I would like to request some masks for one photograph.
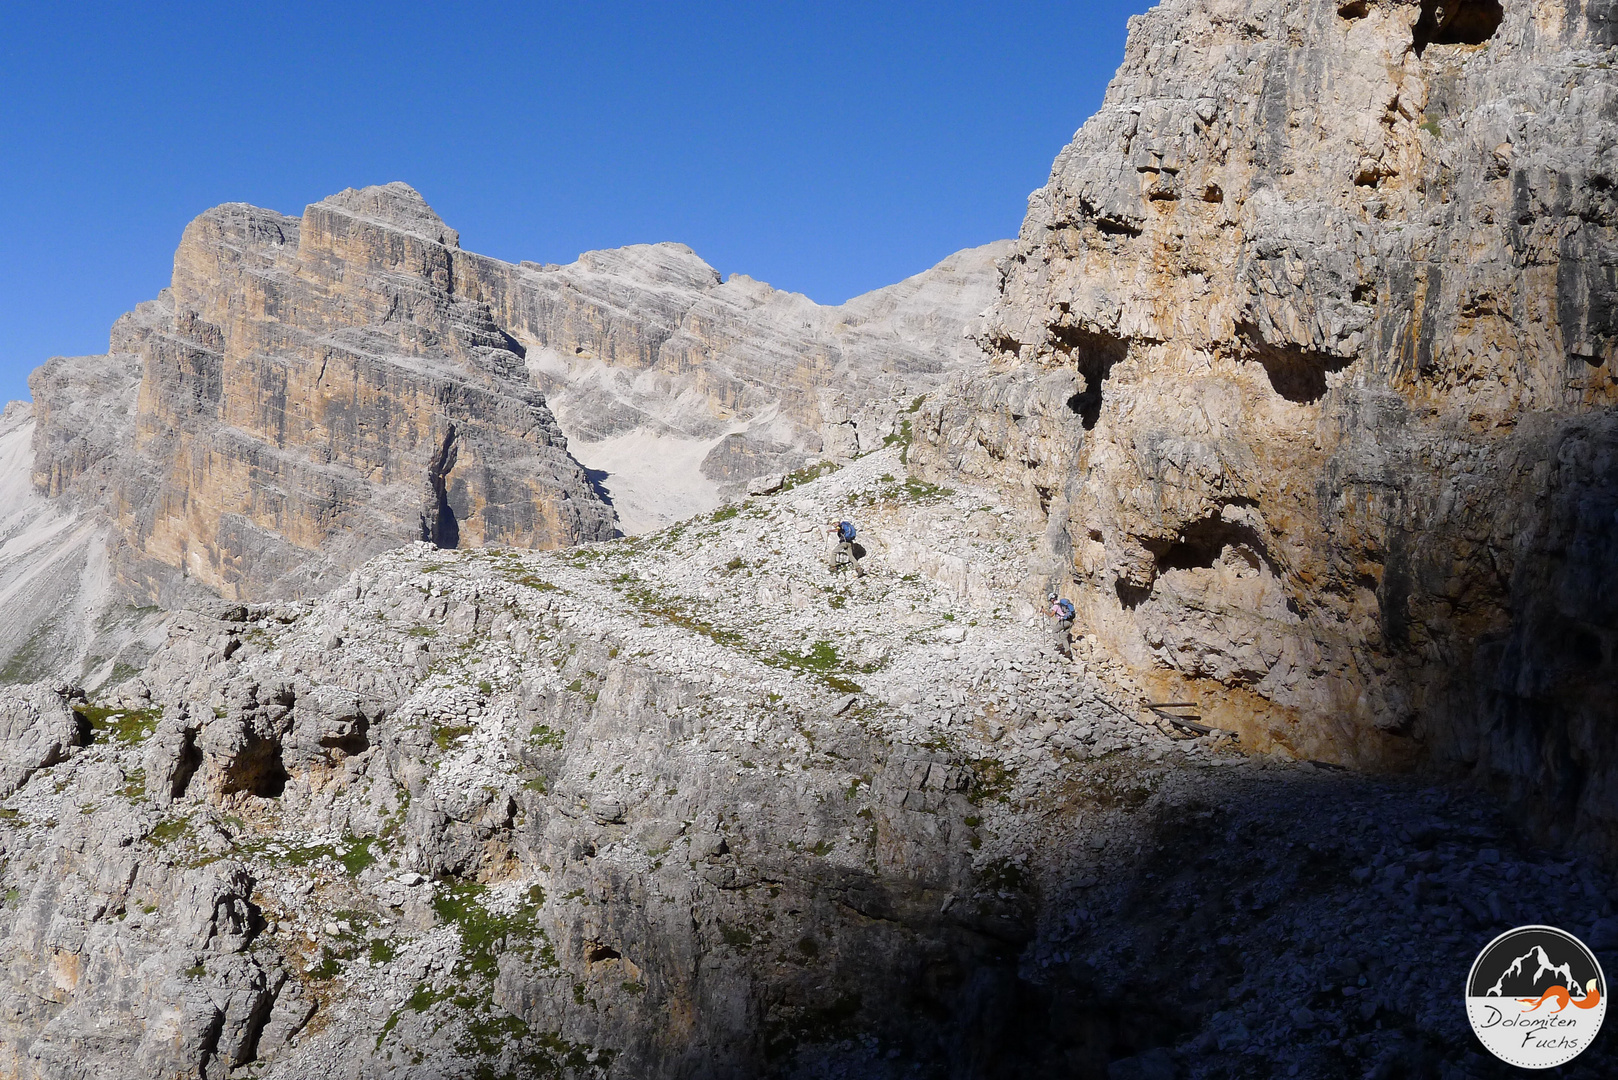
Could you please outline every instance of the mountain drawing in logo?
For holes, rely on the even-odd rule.
[[[1468,996],[1510,999],[1540,999],[1554,988],[1561,988],[1560,994],[1575,1002],[1593,995],[1596,1001],[1605,996],[1598,969],[1589,954],[1559,932],[1528,926],[1510,934],[1490,947],[1479,960],[1468,988]]]
[[[1573,996],[1582,996],[1582,990],[1574,994],[1573,989],[1575,984],[1569,964],[1553,965],[1542,945],[1534,945],[1528,952],[1516,958],[1493,985],[1486,992],[1486,996],[1520,996],[1541,993],[1552,984],[1568,987]],[[1526,976],[1527,966],[1531,961],[1534,966],[1533,976]],[[1552,981],[1542,983],[1542,979],[1549,974]],[[1507,989],[1506,984],[1509,979],[1512,985],[1512,989]]]

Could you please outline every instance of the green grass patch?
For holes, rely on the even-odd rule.
[[[190,821],[188,817],[162,819],[151,829],[146,838],[154,847],[165,847],[179,840],[189,831]]]
[[[126,774],[124,782],[120,787],[118,792],[122,797],[137,802],[144,801],[146,795],[145,786],[146,775],[144,768],[137,767]]]
[[[475,731],[475,727],[470,725],[456,724],[441,725],[435,723],[433,730],[434,743],[442,750],[447,751],[458,739]]]
[[[434,911],[443,922],[455,925],[460,933],[462,957],[456,968],[457,977],[494,977],[498,972],[498,958],[504,954],[513,954],[546,967],[556,966],[554,950],[545,931],[538,924],[538,912],[545,899],[543,888],[536,884],[530,887],[510,913],[490,912],[485,903],[488,887],[472,881],[456,881],[441,884],[432,900]]]
[[[901,447],[900,459],[902,464],[906,460],[909,448],[913,440],[912,425],[909,417],[902,417],[899,431],[885,436],[883,442],[884,447],[890,447],[896,445]]]
[[[851,493],[844,498],[849,506],[871,506],[888,503],[923,505],[939,502],[954,495],[953,490],[910,477],[901,482],[889,474],[884,474],[872,490]],[[913,576],[907,575],[901,580],[913,580]]]
[[[835,646],[830,642],[822,640],[817,642],[807,650],[800,652],[784,650],[778,654],[779,658],[791,666],[818,673],[833,671],[838,667],[840,660]]]
[[[860,693],[863,687],[842,675],[850,666],[840,658],[834,645],[830,641],[820,640],[804,651],[782,650],[766,661],[774,665],[817,676],[829,687],[841,693]]]
[[[162,714],[160,709],[126,710],[75,702],[72,710],[88,723],[92,732],[92,741],[107,742],[116,742],[126,746],[138,745],[154,733]]]
[[[839,470],[842,466],[830,461],[806,467],[791,473],[785,477],[780,491],[784,493],[794,488],[835,472]]]
[[[745,646],[747,639],[741,634],[717,627],[713,623],[691,614],[690,609],[696,605],[680,598],[663,596],[646,587],[633,587],[627,593],[627,598],[642,615],[660,618],[669,623],[705,636],[716,643],[727,647],[740,648]]]
[[[426,983],[417,985],[411,996],[405,1003],[406,1007],[413,1011],[424,1012],[431,1008],[437,1001],[447,999],[448,994],[435,994]]]
[[[902,486],[903,496],[906,501],[919,504],[935,502],[953,496],[953,490],[935,485],[912,477],[907,477]]]
[[[997,891],[1019,892],[1025,890],[1029,883],[1029,874],[1025,867],[1007,857],[1001,857],[989,861],[978,872],[979,879],[985,887]]]
[[[1016,770],[995,758],[979,758],[968,762],[970,777],[968,799],[977,805],[987,801],[1007,802],[1016,777]]]
[[[564,744],[565,731],[551,727],[543,723],[536,723],[531,728],[529,735],[530,741],[537,747],[561,750]]]
[[[350,877],[354,877],[376,862],[378,856],[372,850],[372,846],[375,841],[369,838],[356,838],[347,843],[347,851],[336,857]]]
[[[377,862],[382,853],[383,841],[370,837],[358,837],[348,833],[336,844],[288,844],[269,839],[261,839],[237,848],[238,853],[262,859],[283,866],[304,868],[328,861],[341,867],[351,877],[355,877]],[[362,913],[339,913],[338,917],[368,918]]]
[[[742,950],[750,949],[754,943],[754,936],[744,927],[729,924],[722,920],[718,920],[718,927],[722,941],[727,945]]]
[[[326,981],[335,978],[342,970],[342,958],[330,949],[322,947],[322,961],[306,972],[310,978],[317,981]]]
[[[556,591],[559,587],[553,583],[532,574],[522,574],[524,575],[513,578],[514,582],[539,591]]]

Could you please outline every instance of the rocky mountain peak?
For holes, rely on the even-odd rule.
[[[974,249],[837,307],[713,269],[682,244],[639,244],[549,267],[470,254],[408,185],[348,189],[291,217],[235,203],[200,214],[180,239],[172,285],[117,322],[109,355],[51,359],[31,380],[35,403],[0,415],[0,629],[6,679],[73,673],[0,693],[0,1077],[703,1077],[1151,1077],[1480,1075],[1458,996],[1440,987],[1505,927],[1554,918],[1601,951],[1618,945],[1611,874],[1568,848],[1618,846],[1618,483],[1618,220],[1612,3],[1373,0],[1166,0],[1130,22],[1125,66],[1032,198],[1018,240]],[[1584,982],[1576,960],[1521,946],[1497,993]],[[837,567],[827,524],[856,522],[860,574]],[[1074,633],[1041,620],[1048,590],[1075,601]],[[1567,1075],[1607,1075],[1593,1056]]]
[[[403,182],[395,181],[388,184],[346,189],[314,204],[310,209],[343,211],[355,218],[453,249],[459,249],[459,233],[448,227],[414,188]]]
[[[116,323],[109,355],[53,359],[33,376],[35,404],[0,417],[0,633],[7,679],[82,673],[0,691],[0,1077],[533,1077],[1302,1076],[1478,1075],[1459,995],[1435,986],[1506,928],[1553,918],[1601,951],[1618,945],[1611,875],[1577,848],[1618,848],[1618,418],[1618,221],[1612,4],[1410,0],[1166,0],[1138,18],[1105,103],[1056,160],[1015,241],[966,250],[907,280],[833,307],[710,266],[680,244],[588,253],[570,265],[512,264],[470,253],[403,184],[341,193],[294,218],[234,203],[201,214],[181,237],[172,285]],[[1579,958],[1517,944],[1512,972],[1473,971],[1481,989],[1588,980]],[[858,575],[832,558],[828,524],[858,525]],[[1075,602],[1073,632],[1041,620],[1049,590]],[[1593,1056],[1567,1074],[1606,1075]]]
[[[575,265],[580,270],[609,277],[640,281],[653,285],[671,286],[699,293],[718,286],[721,280],[719,273],[686,245],[671,242],[641,244],[581,254]]]

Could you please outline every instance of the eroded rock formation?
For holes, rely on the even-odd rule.
[[[1190,699],[1259,743],[1367,766],[1407,762],[1432,751],[1502,782],[1554,830],[1618,840],[1618,807],[1609,794],[1618,753],[1615,583],[1618,579],[1618,285],[1618,201],[1613,194],[1618,92],[1609,67],[1614,27],[1607,4],[1169,1],[1133,22],[1125,61],[1100,109],[1056,160],[1048,185],[1033,194],[1016,253],[1003,264],[1003,297],[978,331],[996,366],[927,409],[917,458],[933,476],[957,473],[1008,483],[1048,514],[1049,574],[1078,588],[1082,625],[1164,700]]]
[[[1521,847],[1484,799],[1244,752],[1230,740],[1152,723],[1094,654],[1058,658],[1013,591],[1030,569],[1016,513],[982,488],[946,492],[902,480],[898,450],[886,449],[752,505],[645,536],[561,552],[453,551],[417,544],[376,557],[320,601],[248,605],[171,617],[167,640],[141,674],[76,711],[85,728],[56,742],[0,810],[0,1078],[581,1077],[1185,1077],[1493,1074],[1471,1049],[1463,1011],[1423,973],[1461,970],[1497,930],[1549,914],[1603,950],[1618,943],[1610,879],[1594,863]],[[826,567],[823,522],[857,505],[869,572],[859,580]],[[0,738],[30,709],[67,734],[68,704],[45,686],[0,692]]]

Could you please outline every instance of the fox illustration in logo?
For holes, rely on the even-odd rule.
[[[1585,996],[1576,1000],[1571,999],[1569,989],[1561,985],[1550,986],[1538,999],[1518,998],[1519,1002],[1531,1006],[1524,1012],[1535,1012],[1548,1001],[1556,1002],[1555,1012],[1560,1012],[1571,1003],[1577,1008],[1588,1009],[1596,1007],[1601,1001],[1596,979],[1592,979],[1587,983]]]

